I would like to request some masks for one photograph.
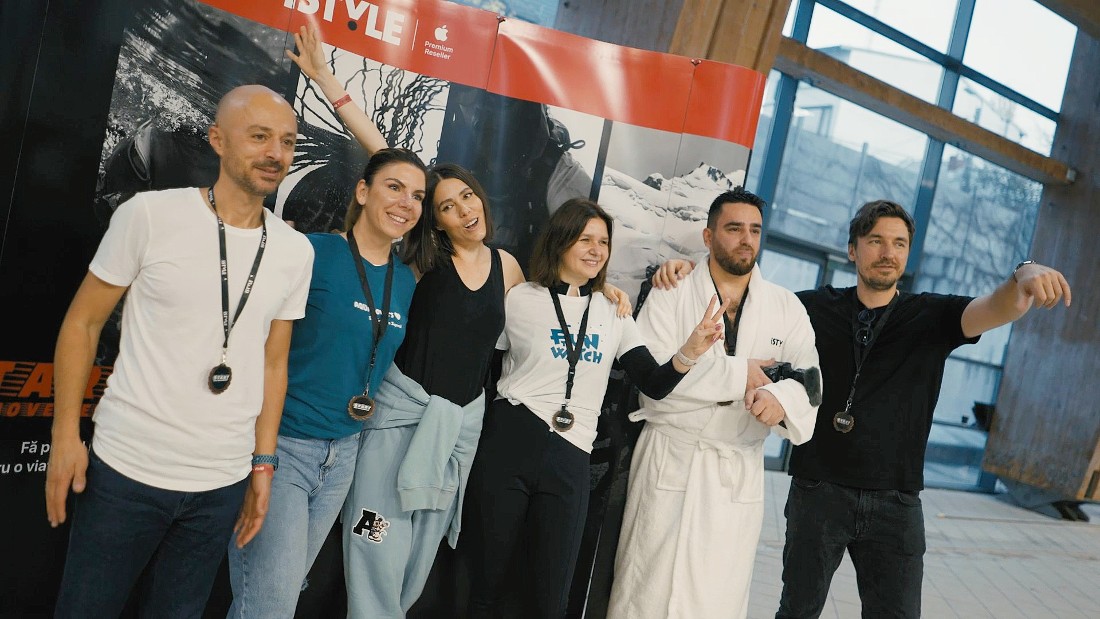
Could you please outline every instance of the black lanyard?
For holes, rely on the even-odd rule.
[[[564,335],[565,347],[567,352],[568,370],[565,391],[565,403],[563,407],[570,401],[572,388],[574,381],[576,368],[583,348],[590,308],[592,300],[592,295],[588,294],[588,303],[582,317],[576,342],[572,341],[560,302],[557,291],[551,287],[549,291],[553,302],[559,323]]]
[[[866,345],[861,345],[855,340],[859,329],[858,310],[859,304],[857,296],[856,301],[856,311],[853,317],[853,333],[852,341],[855,364],[855,373],[844,411],[845,414],[850,411],[855,392],[856,386],[862,367],[868,356],[872,347],[876,342],[901,295],[896,293],[887,306],[885,311],[872,330],[870,339]]]
[[[226,357],[229,337],[232,328],[241,314],[251,292],[262,258],[266,245],[267,236],[266,223],[266,212],[261,212],[261,237],[251,270],[245,285],[235,313],[231,322],[229,316],[229,298],[227,252],[225,226],[223,221],[216,209],[213,187],[209,187],[208,192],[208,197],[217,220],[219,235],[221,286],[222,314],[223,330],[224,334],[222,364],[226,363]]]
[[[724,335],[725,340],[724,347],[728,356],[735,355],[739,325],[747,299],[748,293],[748,287],[747,284],[740,301],[732,325],[727,314],[723,312],[723,318],[725,334]],[[721,294],[715,285],[715,290],[716,294],[719,298],[719,304],[724,303]]]
[[[373,339],[367,375],[367,387],[364,393],[369,390],[379,344],[385,333],[388,323],[394,268],[394,262],[392,252],[388,255],[387,269],[384,286],[383,303],[380,317],[375,310],[375,304],[368,282],[362,257],[358,249],[352,230],[348,230],[346,234],[347,243],[353,259],[367,304],[373,328]]]

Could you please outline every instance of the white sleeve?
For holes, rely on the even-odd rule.
[[[623,354],[640,346],[645,346],[646,342],[643,338],[633,317],[629,316],[619,317],[615,316],[614,320],[619,320],[621,325],[621,334],[615,356],[618,360]],[[657,359],[659,365],[668,359]],[[610,311],[614,314],[615,310],[614,305]]]
[[[812,438],[816,422],[818,407],[810,404],[807,392],[803,385],[794,379],[786,379],[760,388],[773,394],[783,407],[786,414],[784,421],[785,428],[778,425],[772,427],[773,432],[797,445],[803,444]],[[792,303],[796,306],[792,312],[793,318],[786,336],[780,358],[776,360],[790,362],[795,369],[820,368],[814,332],[806,311],[796,298]]]
[[[111,217],[108,229],[102,239],[89,267],[90,271],[97,277],[107,283],[117,286],[129,286],[137,277],[145,258],[150,239],[150,224],[147,204],[142,193],[139,193],[118,207]]]

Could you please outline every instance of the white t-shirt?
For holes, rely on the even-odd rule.
[[[246,306],[233,326],[229,341],[227,365],[232,369],[232,382],[224,393],[212,394],[207,385],[209,372],[221,362],[223,338],[219,244],[217,220],[196,187],[138,194],[118,208],[89,268],[96,277],[116,286],[129,286],[123,311],[120,350],[105,392],[94,413],[94,451],[108,465],[136,481],[162,489],[193,492],[206,491],[235,483],[248,475],[255,442],[255,421],[263,404],[264,348],[272,320],[292,320],[303,317],[314,253],[307,239],[270,213],[265,213],[269,239]],[[230,317],[234,315],[258,247],[261,230],[226,227]]]
[[[564,400],[568,367],[564,337],[548,289],[531,282],[515,286],[506,297],[506,326],[496,347],[505,351],[502,376],[498,384],[498,394],[512,403],[524,405],[546,423],[553,432],[552,416],[559,411]],[[583,348],[578,362],[568,410],[576,417],[573,426],[560,434],[579,448],[590,454],[597,432],[597,419],[601,410],[612,365],[617,357],[644,344],[632,317],[616,317],[616,306],[599,292],[593,293]],[[570,336],[576,341],[582,316],[590,298],[559,295]]]

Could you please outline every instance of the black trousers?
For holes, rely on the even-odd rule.
[[[918,493],[893,490],[869,490],[795,477],[792,481],[785,511],[787,520],[786,539],[783,555],[783,590],[777,619],[814,618],[820,616],[826,601],[832,577],[847,549],[855,568],[863,618],[894,617],[916,618],[920,616],[925,538],[923,511]]]
[[[559,619],[564,615],[570,586],[582,536],[589,495],[589,454],[565,440],[525,407],[512,405],[506,400],[497,400],[492,403],[468,483],[464,508],[463,553],[470,562],[471,578],[470,619],[499,616],[499,606],[516,550],[526,546],[526,557],[521,560],[523,578],[530,581],[535,607],[523,615]]]

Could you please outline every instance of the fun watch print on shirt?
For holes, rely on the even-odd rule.
[[[581,351],[580,360],[581,361],[597,364],[601,363],[604,354],[598,351],[600,344],[600,338],[599,334],[586,334],[584,338],[584,343]],[[559,328],[551,328],[550,333],[551,346],[550,349],[554,358],[563,359],[567,359],[568,352],[565,346],[566,340],[566,336],[563,330]],[[575,334],[571,334],[570,337],[573,344],[576,345],[577,337]]]

